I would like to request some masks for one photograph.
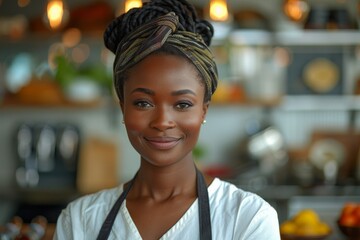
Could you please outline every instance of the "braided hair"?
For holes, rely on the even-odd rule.
[[[199,19],[193,6],[185,0],[154,0],[147,2],[140,8],[134,8],[129,10],[126,14],[122,14],[109,24],[104,34],[104,39],[105,45],[111,52],[115,53],[119,43],[123,38],[143,24],[172,11],[179,17],[179,21],[186,31],[200,34],[207,45],[210,46],[214,31],[213,27],[207,20]]]
[[[121,15],[111,22],[104,33],[104,42],[106,47],[116,55],[120,44],[123,46],[122,41],[138,30],[140,28],[150,22],[171,12],[177,16],[180,30],[185,32],[194,33],[202,39],[203,45],[209,47],[214,33],[213,27],[207,20],[199,19],[193,6],[185,0],[152,0],[147,2],[140,8],[133,8],[126,13]],[[211,97],[215,90],[217,85],[217,73],[216,64],[210,59],[211,63],[204,68],[210,69],[211,77],[204,77],[203,72],[199,71],[199,80],[206,85],[204,100],[206,102],[210,101]],[[159,49],[153,52],[155,54],[161,53],[180,56],[192,63],[194,63],[187,54],[181,51],[177,48],[166,42]],[[120,101],[123,101],[123,84],[127,77],[130,69],[123,69],[122,74],[115,75],[114,84]],[[203,53],[209,57],[208,53]],[[205,60],[208,64],[209,60]]]

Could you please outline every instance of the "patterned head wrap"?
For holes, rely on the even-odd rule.
[[[115,56],[114,67],[115,87],[117,94],[120,99],[122,95],[121,91],[123,78],[121,77],[124,73],[127,70],[142,60],[153,52],[161,48],[165,42],[176,48],[186,56],[195,66],[205,81],[206,91],[212,95],[216,89],[218,78],[216,65],[211,51],[199,34],[182,30],[183,28],[179,22],[178,17],[172,12],[171,12],[147,23],[135,30],[119,43]]]

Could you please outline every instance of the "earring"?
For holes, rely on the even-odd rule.
[[[125,124],[124,118],[122,121],[122,124]]]
[[[206,124],[206,119],[204,119],[202,123],[203,125]]]

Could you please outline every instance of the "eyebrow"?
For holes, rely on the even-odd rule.
[[[189,89],[183,89],[181,90],[174,91],[170,94],[173,96],[177,96],[181,95],[190,94],[196,96],[196,93],[193,91]],[[155,95],[155,92],[149,89],[145,88],[138,88],[134,89],[131,93],[138,92],[140,92],[153,96]]]
[[[154,96],[155,94],[155,92],[149,89],[145,88],[138,88],[134,89],[131,93],[137,92],[141,92],[146,94]]]
[[[184,89],[176,91],[175,91],[170,94],[173,96],[177,96],[181,95],[190,94],[196,96],[196,93],[189,89]]]

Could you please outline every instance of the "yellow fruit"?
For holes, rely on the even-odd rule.
[[[295,233],[297,227],[293,221],[286,221],[281,224],[280,229],[281,234],[288,234],[290,235]]]
[[[317,226],[317,231],[319,235],[325,235],[330,233],[331,231],[330,227],[325,223],[324,222],[320,222]]]
[[[317,229],[316,225],[302,224],[304,225],[297,226],[297,228],[295,232],[295,235],[302,236],[313,236],[320,235],[317,233]]]
[[[314,211],[310,209],[303,209],[305,210],[301,210],[294,218],[293,221],[294,221],[296,225],[300,226],[301,225],[316,225],[320,222],[318,214]]]
[[[299,212],[290,220],[283,222],[280,226],[280,233],[284,235],[292,235],[301,237],[318,236],[326,235],[330,233],[331,229],[326,223],[321,221],[317,213],[310,209],[304,209]]]

